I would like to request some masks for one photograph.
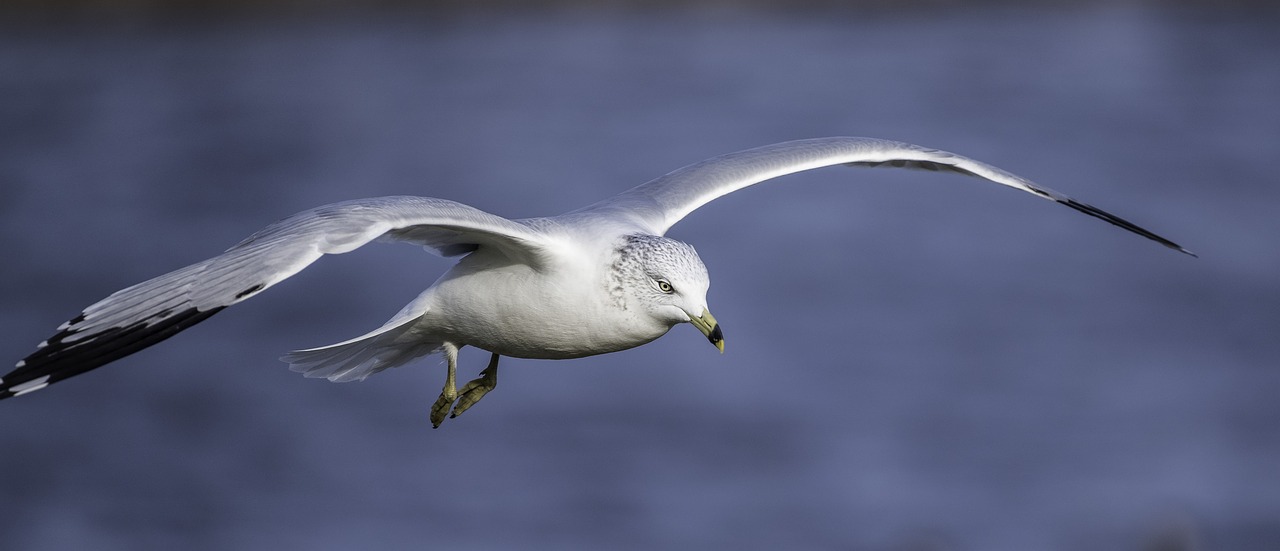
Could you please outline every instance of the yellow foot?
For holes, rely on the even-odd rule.
[[[438,428],[444,420],[449,412],[458,394],[450,388],[443,391],[442,392],[431,408],[430,420],[434,428]]]
[[[457,402],[453,408],[450,418],[460,415],[479,401],[490,391],[496,387],[498,355],[494,353],[487,368],[481,372],[481,376],[467,383],[461,390]]]

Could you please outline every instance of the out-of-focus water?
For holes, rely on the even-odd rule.
[[[275,219],[325,202],[388,194],[438,195],[513,218],[563,213],[708,156],[784,140],[829,135],[871,135],[945,148],[991,162],[1136,221],[1202,254],[1198,261],[1034,197],[957,176],[883,170],[830,169],[788,178],[721,199],[690,216],[670,233],[697,246],[712,274],[711,306],[725,327],[729,351],[721,357],[687,326],[634,351],[565,362],[506,360],[500,387],[475,409],[432,432],[426,415],[444,377],[436,359],[344,386],[300,378],[274,359],[284,351],[342,340],[374,328],[438,276],[448,263],[403,246],[377,246],[331,259],[153,349],[32,395],[0,403],[0,538],[14,549],[854,548],[859,549],[1280,549],[1280,187],[1280,20],[1266,16],[1093,8],[1080,10],[857,14],[608,13],[482,17],[364,15],[210,23],[7,26],[0,33],[0,358],[15,362],[79,309],[119,288],[214,254]],[[472,377],[486,357],[471,350],[460,377]]]

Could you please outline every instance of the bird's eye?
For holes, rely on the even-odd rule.
[[[656,280],[656,285],[659,290],[664,293],[669,294],[674,293],[674,288],[671,283],[664,279]]]

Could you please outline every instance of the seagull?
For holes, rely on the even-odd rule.
[[[664,236],[668,229],[701,206],[723,195],[781,176],[829,166],[899,167],[958,173],[1021,190],[1103,220],[1191,256],[1183,247],[1121,218],[990,165],[949,152],[894,141],[855,137],[831,137],[784,142],[719,156],[680,169],[602,201],[559,216],[511,220],[445,199],[405,196],[359,199],[312,208],[271,224],[221,254],[124,289],[84,309],[0,379],[0,399],[27,394],[145,349],[293,276],[324,255],[346,253],[374,241],[408,242],[458,261],[433,284],[379,328],[355,338],[327,346],[294,351],[280,358],[296,372],[337,382],[353,381],[440,352],[448,365],[444,387],[429,411],[433,427],[466,411],[497,386],[498,358],[569,359],[621,351],[652,342],[680,323],[691,323],[723,354],[723,331],[707,307],[708,271],[693,246]],[[457,352],[468,345],[492,354],[478,378],[456,388]]]

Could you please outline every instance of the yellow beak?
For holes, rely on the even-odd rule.
[[[690,322],[705,335],[712,344],[722,353],[724,352],[724,345],[723,334],[717,321],[709,310],[704,310],[703,316],[697,318],[691,317]]]

